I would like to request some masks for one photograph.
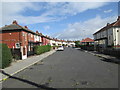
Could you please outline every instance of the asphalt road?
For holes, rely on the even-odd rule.
[[[100,60],[100,57],[94,56],[93,55],[83,51],[77,50],[73,48],[65,48],[65,50],[63,51],[58,51],[50,56],[44,59],[43,58],[43,62],[39,62],[22,71],[18,73],[12,77],[3,82],[3,88],[43,88],[47,88],[51,87],[56,88],[118,88],[118,65],[113,63],[105,62]]]

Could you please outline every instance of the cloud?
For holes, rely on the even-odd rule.
[[[63,31],[55,34],[52,36],[57,36],[57,38],[64,39],[76,40],[80,40],[87,37],[91,37],[92,38],[94,32],[95,32],[106,25],[108,22],[111,23],[116,20],[117,16],[110,17],[104,18],[99,17],[101,16],[96,16],[96,17],[83,22],[77,22],[72,24],[68,24],[68,27]]]
[[[78,2],[80,3],[76,2],[75,3],[71,3],[67,4],[66,5],[62,7],[62,12],[60,13],[67,14],[77,15],[75,14],[80,13],[86,11],[90,9],[95,9],[100,7],[104,5],[106,5],[106,3],[104,2],[98,2],[100,3],[96,2]]]
[[[33,24],[47,22],[59,21],[64,19],[71,15],[75,15],[79,13],[83,12],[90,9],[95,9],[107,4],[104,2],[75,2],[49,2],[49,3],[47,2],[41,3],[23,2],[3,2],[2,5],[2,15],[0,17],[2,17],[2,23],[3,25],[8,24],[10,24],[13,20],[17,19],[16,20],[19,22],[23,24]],[[35,11],[40,13],[38,16],[29,15],[31,16],[26,16],[22,14],[24,12],[28,13],[30,12],[26,10],[32,10],[34,14],[34,10]],[[44,12],[41,13],[40,12],[43,10]]]
[[[6,24],[11,23],[11,21],[14,21],[12,20],[17,19],[21,21],[22,18],[23,22],[25,18],[26,19],[28,18],[23,16],[22,15],[21,13],[25,12],[26,8],[29,8],[36,11],[37,10],[39,9],[37,8],[38,6],[36,3],[34,7],[34,4],[27,2],[29,3],[21,3],[23,2],[19,3],[6,2],[2,3],[2,4],[2,16],[3,20],[2,21],[3,25]]]
[[[104,13],[108,13],[112,12],[112,9],[108,9],[110,10],[105,10]]]
[[[48,26],[44,26],[44,28],[45,30],[49,30],[50,28],[50,26],[46,25]]]
[[[119,2],[119,0],[75,0],[77,1],[73,0],[0,0],[3,2]]]
[[[81,13],[90,9],[95,9],[103,6],[107,4],[106,2],[67,2],[63,3],[59,2],[61,3],[55,2],[54,3],[52,2],[48,3],[47,4],[45,7],[49,12],[50,15],[56,15],[54,14],[59,15],[75,15],[79,13]]]

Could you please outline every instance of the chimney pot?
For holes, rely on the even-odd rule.
[[[37,30],[36,33],[39,33]]]
[[[27,26],[23,26],[27,29],[29,28]]]
[[[14,19],[13,24],[17,24],[16,25],[18,24],[16,20],[15,21]]]

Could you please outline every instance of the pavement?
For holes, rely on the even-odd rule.
[[[76,50],[73,48],[68,47],[63,51],[57,51],[53,54],[42,60],[43,62],[42,64],[41,61],[27,68],[16,74],[4,81],[2,83],[3,88],[118,88],[118,64],[105,62],[100,60],[101,58],[102,57],[95,56],[87,52],[82,51],[80,50]]]
[[[95,56],[101,57],[102,59],[101,60],[108,62],[110,62],[120,64],[120,58],[114,57],[115,56],[106,55],[96,51],[90,51],[84,50],[80,48],[75,48],[75,49],[89,53]]]
[[[1,69],[1,72],[3,71],[10,75],[11,76],[19,72],[32,65],[36,63],[49,56],[56,52],[55,50],[51,50],[51,51],[44,53],[40,55],[33,56],[26,58],[28,59],[20,60],[16,61],[18,62],[14,62],[11,64],[12,65],[4,69]],[[8,77],[9,76],[4,75],[1,73],[0,74],[1,78],[0,76],[0,82],[1,82],[7,79]]]
[[[120,64],[120,58],[115,57],[108,55],[104,55],[106,54],[99,53],[95,51],[84,51],[87,52],[95,56],[102,57],[104,59],[100,59],[107,62],[111,62],[115,63]]]

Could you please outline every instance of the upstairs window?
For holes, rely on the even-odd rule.
[[[31,39],[33,37],[32,33],[31,35]]]
[[[22,36],[25,36],[25,34],[26,33],[22,32]]]

